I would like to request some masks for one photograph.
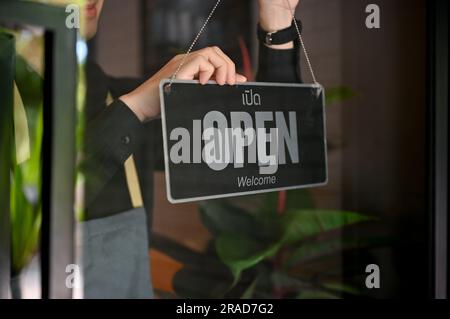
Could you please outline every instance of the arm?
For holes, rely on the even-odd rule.
[[[268,46],[262,43],[259,44],[259,60],[258,71],[256,77],[257,81],[277,82],[288,83],[302,82],[300,74],[300,47],[297,40],[285,44]],[[261,28],[267,32],[281,30],[290,26],[292,22],[292,14],[286,1],[290,1],[290,5],[294,11],[298,4],[298,0],[259,0],[259,21]]]
[[[107,186],[114,183],[114,178],[121,174],[120,169],[131,154],[133,154],[145,135],[144,123],[158,119],[160,113],[159,90],[159,84],[162,79],[170,78],[178,68],[180,61],[184,57],[180,55],[175,57],[158,72],[148,80],[135,89],[123,95],[106,108],[102,101],[97,101],[93,104],[100,105],[94,120],[89,122],[86,127],[84,159],[82,163],[82,169],[85,174],[87,191],[84,205],[89,206],[103,192],[107,192]],[[236,73],[234,64],[217,46],[192,52],[177,75],[177,79],[191,80],[198,79],[201,84],[205,84],[208,80],[213,79],[221,85],[229,84],[233,85],[237,82],[246,82],[245,77]]]
[[[156,119],[144,124],[145,128],[145,138],[140,149],[145,149],[151,157],[153,161],[146,160],[145,163],[139,163],[146,165],[144,169],[140,167],[137,161],[139,171],[144,171],[150,169],[149,164],[152,170],[163,171],[164,169],[164,155],[163,150],[162,125],[160,119]],[[135,89],[145,81],[128,78],[119,78],[109,77],[109,81],[111,90],[112,97],[119,97]],[[149,74],[154,74],[159,70],[155,70]]]
[[[142,141],[144,133],[144,126],[133,112],[121,100],[117,100],[108,106],[93,120],[87,124],[86,129],[84,159],[82,165],[82,169],[85,174],[86,186],[86,205],[88,208],[103,191],[108,191],[105,187],[110,184],[115,186],[114,177],[121,173],[120,169],[131,154],[133,154]],[[128,202],[116,201],[113,206],[117,206],[116,209],[128,209]],[[123,196],[113,196],[112,201],[129,197],[125,195]],[[120,191],[126,192],[128,190],[117,187],[115,192]]]

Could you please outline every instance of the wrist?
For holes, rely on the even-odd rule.
[[[278,31],[286,28],[290,26],[292,21],[292,13],[288,10],[280,10],[260,9],[259,20],[262,29],[268,32]]]
[[[272,49],[277,49],[281,50],[286,49],[292,49],[295,47],[294,42],[298,37],[297,29],[295,25],[291,16],[290,20],[285,19],[283,23],[275,21],[282,21],[279,19],[272,19],[271,26],[285,26],[282,28],[272,29],[268,29],[267,24],[260,20],[257,30],[257,36],[261,43],[268,47]],[[301,23],[298,19],[297,24],[301,33],[302,28]]]
[[[135,115],[139,120],[139,121],[144,122],[146,119],[145,115],[141,110],[137,101],[135,97],[131,93],[123,95],[119,98]]]
[[[119,99],[127,105],[133,112],[138,118],[142,122],[149,121],[153,119],[158,118],[159,114],[159,93],[158,86],[154,81],[150,80],[143,84],[139,87],[133,91],[127,94],[121,96]]]
[[[271,49],[280,50],[286,50],[293,49],[294,47],[294,41],[291,41],[286,43],[277,45],[272,45],[262,44]]]

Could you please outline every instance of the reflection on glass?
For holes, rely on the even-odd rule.
[[[0,23],[0,33],[12,35],[15,43],[15,67],[14,74],[8,75],[14,78],[14,95],[13,110],[14,114],[13,147],[10,172],[11,180],[10,206],[11,216],[11,297],[16,298],[41,298],[40,278],[39,247],[42,214],[41,209],[41,150],[43,131],[43,80],[44,58],[44,46],[43,29],[29,26],[16,26],[12,27],[4,26]]]
[[[342,298],[394,297],[425,294],[427,283],[427,211],[425,99],[425,0],[413,0],[406,9],[395,1],[383,1],[385,12],[392,12],[381,29],[368,31],[360,22],[365,3],[359,0],[333,1],[304,0],[298,9],[317,75],[327,93],[327,123],[329,183],[325,187],[194,203],[171,205],[166,198],[160,119],[141,123],[119,99],[134,90],[176,54],[183,53],[210,9],[199,0],[143,1],[99,1],[84,2],[83,12],[88,18],[84,33],[87,43],[79,40],[77,47],[79,70],[77,141],[76,235],[78,247],[74,268],[67,268],[74,274],[76,298],[128,297],[187,298]],[[43,50],[43,31],[34,27],[2,25],[1,33],[13,34],[16,47],[14,81],[14,149],[11,169],[12,283],[14,297],[40,297],[39,245],[41,220],[41,173]],[[197,46],[218,45],[233,58],[239,71],[251,79],[257,71],[258,51],[255,34],[257,9],[245,1],[229,0],[220,8]],[[368,265],[378,265],[383,275],[380,289],[370,289],[366,269]],[[286,70],[281,76],[296,72],[297,55],[285,69],[279,59],[270,65],[276,70]],[[307,73],[303,71],[303,81],[308,82]]]

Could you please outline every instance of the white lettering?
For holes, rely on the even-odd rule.
[[[170,133],[170,141],[175,141],[170,148],[170,160],[175,164],[205,163],[213,170],[220,171],[225,169],[229,164],[233,164],[235,168],[243,168],[246,163],[259,165],[260,174],[271,175],[277,172],[279,165],[286,165],[289,157],[291,163],[299,164],[299,148],[297,134],[297,120],[295,112],[288,112],[288,122],[283,112],[255,112],[253,117],[247,112],[230,112],[230,119],[231,128],[225,115],[217,111],[209,111],[202,120],[194,119],[192,130],[181,127],[174,128]]]

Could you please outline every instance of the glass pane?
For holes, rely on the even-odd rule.
[[[366,4],[362,1],[305,1],[301,2],[296,14],[302,20],[304,39],[316,76],[327,92],[327,127],[329,183],[324,187],[175,205],[168,203],[161,153],[161,131],[159,119],[146,123],[143,141],[134,153],[147,217],[153,291],[157,297],[242,297],[297,298],[394,297],[420,293],[425,297],[428,277],[423,275],[412,283],[408,274],[428,272],[426,190],[426,109],[425,96],[426,36],[425,1],[408,2],[408,6],[401,5],[402,1],[381,1],[381,28],[369,29],[366,25]],[[150,77],[176,54],[184,52],[209,12],[203,1],[131,1],[125,8],[120,1],[105,1],[97,34],[89,41],[88,90],[99,92],[102,102],[110,89],[112,100],[132,91],[139,83]],[[261,55],[255,35],[257,7],[243,1],[228,1],[220,6],[195,49],[211,45],[220,46],[236,63],[237,69],[251,80],[257,72]],[[123,212],[132,207],[125,185],[126,173],[122,170],[106,188],[96,207],[103,212],[114,213]],[[382,273],[380,290],[367,288],[366,280],[372,269],[375,264]],[[95,80],[96,72],[112,79],[108,88],[98,81],[89,81],[90,71]],[[312,82],[302,55],[302,77],[305,82]],[[124,26],[120,20],[134,21]],[[87,112],[93,112],[88,101]],[[129,78],[141,79],[134,83]],[[229,15],[234,17],[231,25]]]
[[[2,74],[2,76],[10,77],[14,81],[13,88],[13,145],[10,170],[11,182],[10,206],[11,246],[11,297],[16,298],[41,298],[40,233],[42,216],[41,205],[42,158],[43,114],[44,48],[44,30],[39,27],[24,25],[16,25],[0,21],[0,31],[4,42],[8,35],[14,43],[16,52],[12,52],[14,66],[12,74]]]
[[[77,49],[79,63],[77,95],[77,138],[75,213],[76,256],[74,265],[67,265],[67,284],[75,298],[383,298],[428,296],[431,276],[430,220],[427,151],[429,107],[427,103],[427,5],[425,0],[380,0],[374,7],[361,0],[302,0],[294,12],[301,21],[303,40],[315,75],[326,92],[326,130],[328,158],[328,182],[325,186],[179,204],[168,202],[158,84],[160,80],[170,78],[180,68],[185,79],[201,80],[201,67],[190,73],[180,66],[183,56],[215,4],[215,0],[128,0],[94,1],[77,1],[81,20]],[[3,24],[2,31],[14,34],[16,46],[16,83],[23,106],[15,104],[13,165],[11,169],[12,185],[13,275],[21,273],[24,297],[40,297],[39,270],[40,182],[42,123],[42,92],[44,49],[43,30],[34,27]],[[217,46],[213,57],[204,58],[205,50],[190,55],[206,61],[211,79],[219,81],[220,73],[216,58],[233,61],[237,72],[253,82],[311,83],[312,79],[305,55],[297,40],[282,47],[272,46],[255,36],[261,13],[255,1],[228,0],[221,3],[193,49]],[[53,4],[67,5],[68,1],[49,1]],[[213,182],[220,186],[227,182],[218,178]],[[191,116],[187,108],[181,116]],[[300,101],[287,101],[299,107]],[[288,103],[283,98],[276,103]]]

